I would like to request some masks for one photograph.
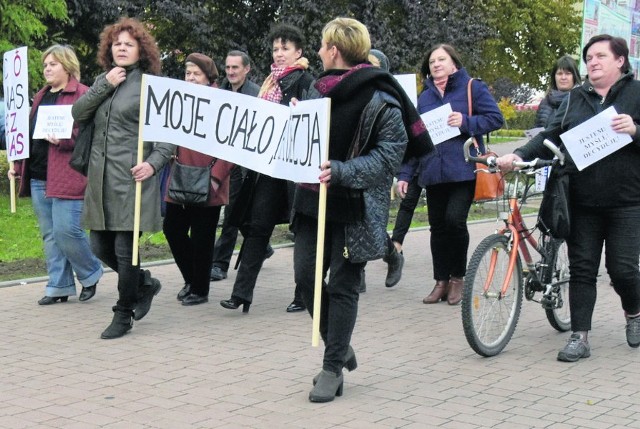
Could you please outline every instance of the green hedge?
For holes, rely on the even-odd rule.
[[[510,120],[505,124],[505,128],[512,129],[522,130],[526,130],[534,128],[535,118],[538,111],[532,110],[523,110],[521,111],[516,111],[516,117]]]

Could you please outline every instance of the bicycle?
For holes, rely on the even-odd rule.
[[[462,319],[465,336],[472,349],[481,356],[495,356],[505,348],[514,333],[520,314],[523,296],[527,299],[541,304],[552,327],[561,332],[570,330],[570,321],[568,295],[569,271],[566,244],[563,240],[556,239],[541,231],[537,241],[533,235],[537,228],[528,228],[522,216],[521,205],[526,202],[534,182],[530,177],[540,168],[564,162],[564,156],[554,144],[546,140],[544,144],[553,151],[558,159],[552,161],[536,159],[528,162],[513,162],[518,169],[505,180],[504,205],[498,216],[505,225],[481,241],[470,258],[464,284],[462,304]],[[464,145],[465,161],[487,164],[488,169],[477,172],[490,174],[498,172],[495,157],[482,158],[470,156],[469,148],[473,140],[469,139]],[[529,246],[541,255],[539,261],[534,261]]]

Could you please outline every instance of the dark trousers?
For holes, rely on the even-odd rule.
[[[434,277],[435,281],[447,280],[451,277],[464,277],[466,272],[467,256],[469,244],[469,235],[467,227],[467,217],[472,203],[475,190],[475,181],[470,181],[446,183],[426,186],[428,213],[428,218],[430,226],[431,236],[430,240],[434,271]]]
[[[330,270],[328,282],[322,288],[320,315],[320,333],[325,345],[323,369],[336,373],[341,373],[347,349],[350,343],[357,316],[359,295],[358,291],[364,263],[352,263],[343,257],[343,251],[345,244],[344,225],[327,223],[324,246],[323,279]],[[309,312],[313,317],[315,273],[316,265],[317,219],[301,215],[296,215],[295,228],[296,238],[294,248],[294,267],[296,283],[300,288],[304,302]]]
[[[413,176],[415,177],[409,182],[407,192],[400,204],[391,238],[393,242],[403,244],[404,239],[410,227],[414,212],[419,202],[422,191],[422,187],[418,186],[417,176]]]
[[[638,263],[640,252],[640,206],[610,208],[572,207],[571,216],[571,236],[567,239],[570,267],[570,281],[569,294],[572,331],[587,331],[591,329],[592,316],[597,294],[596,285],[603,245],[605,245],[605,264],[616,292],[620,297],[623,310],[630,315],[640,313],[640,276]]]
[[[240,256],[240,263],[232,293],[232,297],[239,298],[247,302],[252,302],[254,288],[263,263],[269,241],[276,224],[281,223],[287,207],[288,196],[287,181],[273,178],[261,174],[254,188],[249,221],[241,229],[244,239]]]
[[[225,214],[220,234],[215,243],[213,254],[213,266],[219,267],[223,271],[228,271],[233,252],[236,244],[239,228],[231,224],[231,215],[242,186],[243,175],[241,166],[236,165],[231,171],[230,178],[229,199],[229,203],[225,208]]]
[[[191,293],[201,296],[209,295],[210,276],[216,229],[221,209],[220,206],[207,207],[187,206],[171,203],[167,203],[163,227],[163,231],[166,237],[172,253],[185,282],[191,285]]]
[[[140,269],[140,257],[136,266],[132,266],[133,244],[133,231],[100,231],[90,230],[90,240],[92,252],[106,265],[118,274],[118,287],[119,297],[116,305],[116,309],[122,311],[132,311],[137,303],[139,286],[142,282],[144,277]]]

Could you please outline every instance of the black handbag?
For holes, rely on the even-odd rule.
[[[543,196],[538,215],[538,226],[542,232],[558,239],[567,239],[570,234],[570,214],[569,193],[570,175],[565,171],[565,167],[556,164],[552,169],[544,191]]]
[[[87,176],[91,150],[94,127],[94,120],[90,120],[79,124],[79,132],[76,138],[69,164],[71,168],[85,176]]]
[[[215,163],[215,158],[208,166],[202,167],[191,166],[179,163],[178,158],[176,158],[172,166],[170,176],[168,188],[168,197],[176,203],[188,205],[203,205],[207,203],[211,186],[211,168]]]

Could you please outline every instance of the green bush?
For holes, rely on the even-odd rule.
[[[533,110],[521,110],[516,112],[515,117],[508,121],[508,128],[513,129],[526,130],[530,129],[534,127],[535,119],[537,111]]]
[[[502,129],[491,132],[490,135],[493,137],[514,137],[518,138],[525,137],[524,130],[520,129]]]
[[[7,159],[6,151],[0,151],[0,195],[9,195],[9,181],[7,173],[9,168],[9,165]],[[16,184],[17,187],[17,181]]]

